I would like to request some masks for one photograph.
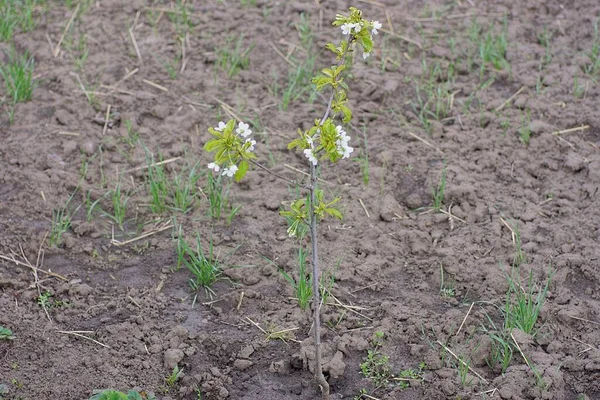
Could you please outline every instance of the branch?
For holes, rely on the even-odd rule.
[[[273,171],[256,161],[251,159],[248,159],[248,161],[270,174],[278,178],[287,182],[292,185],[297,186],[308,189],[309,187],[305,185],[302,185],[295,181],[281,175]]]

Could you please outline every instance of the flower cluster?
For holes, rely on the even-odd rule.
[[[328,158],[332,162],[336,162],[341,159],[349,158],[354,149],[353,147],[349,146],[350,137],[340,124],[336,126],[330,117],[322,124],[317,120],[312,128],[306,132],[298,131],[300,137],[294,140],[288,145],[288,149],[300,148],[309,162],[316,166],[318,163],[319,158],[324,159]]]
[[[349,36],[349,42],[353,43],[357,42],[361,44],[363,48],[363,59],[369,58],[373,43],[373,35],[378,35],[378,30],[382,28],[382,24],[378,21],[367,21],[362,18],[362,13],[358,9],[351,7],[349,16],[346,16],[338,14],[333,24],[341,28],[343,35]],[[343,50],[341,48],[337,50]],[[334,52],[337,52],[333,49]]]
[[[221,172],[222,176],[233,177],[238,181],[244,176],[248,169],[248,161],[256,158],[254,153],[256,141],[250,137],[252,131],[247,123],[239,122],[236,127],[235,120],[231,119],[227,123],[220,121],[216,127],[208,129],[211,134],[214,138],[207,142],[204,147],[206,151],[212,152],[216,152],[215,159],[206,166],[214,172]]]
[[[336,128],[337,133],[339,134],[339,138],[336,141],[336,147],[339,155],[341,155],[343,159],[349,158],[351,153],[355,150],[353,147],[348,146],[348,143],[351,139],[339,124]]]

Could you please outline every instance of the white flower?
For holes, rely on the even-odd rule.
[[[256,143],[256,141],[252,139],[247,139],[246,138],[245,143],[250,143],[250,145],[246,150],[251,152],[252,151],[254,150]]]
[[[219,122],[217,127],[214,128],[214,130],[221,132],[223,131],[226,126],[226,125],[223,121]]]
[[[316,166],[318,162],[318,161],[314,154],[312,149],[305,149],[303,152],[305,156],[312,164]]]
[[[307,135],[306,140],[307,142],[310,146],[311,148],[315,147],[313,145],[313,139],[312,137],[308,137]]]
[[[207,167],[211,170],[218,172],[220,169],[219,165],[218,165],[213,162],[212,162],[207,165]]]
[[[362,54],[363,59],[367,59],[370,55],[370,53],[368,52],[363,52],[363,56]]]
[[[380,29],[382,28],[382,24],[378,21],[372,21],[372,29],[371,31],[373,35],[377,35],[378,33],[378,29]]]
[[[343,147],[342,159],[345,159],[350,157],[350,155],[354,150],[354,148],[346,145],[346,146]]]
[[[236,133],[240,134],[242,137],[246,137],[250,135],[253,132],[249,129],[249,125],[245,123],[241,122],[238,124],[238,128],[236,129]]]
[[[362,25],[361,23],[358,23],[354,24],[354,29],[356,33],[359,33],[362,29]]]
[[[232,177],[237,172],[238,168],[235,164],[230,165],[232,166],[227,167],[224,169],[222,174],[223,176]]]
[[[344,35],[346,35],[350,34],[352,29],[354,26],[354,24],[351,24],[348,23],[341,25],[341,28]]]
[[[348,147],[348,143],[351,139],[339,124],[336,128],[336,132],[339,134],[336,144],[337,150],[339,155],[341,155],[343,159],[350,157],[350,155],[355,149],[349,146]]]

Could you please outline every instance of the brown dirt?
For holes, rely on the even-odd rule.
[[[600,276],[598,243],[600,168],[599,87],[581,71],[587,65],[600,5],[596,0],[571,2],[543,1],[444,2],[384,1],[395,32],[423,43],[425,51],[381,32],[376,44],[386,43],[366,65],[358,56],[349,81],[356,126],[367,130],[370,161],[370,184],[363,185],[358,162],[341,163],[322,172],[329,191],[343,196],[344,222],[328,221],[321,226],[321,257],[328,267],[341,260],[332,292],[342,303],[362,307],[359,312],[329,305],[324,309],[326,370],[335,398],[352,399],[363,387],[380,399],[454,399],[483,398],[476,393],[498,388],[492,399],[551,399],[600,398]],[[191,212],[176,217],[190,241],[198,231],[206,244],[211,233],[218,254],[234,253],[223,260],[227,279],[216,284],[214,303],[201,292],[193,308],[187,270],[170,271],[177,261],[172,231],[168,230],[123,247],[111,246],[111,222],[99,212],[87,223],[84,205],[78,209],[59,249],[42,242],[51,225],[52,210],[65,204],[78,185],[83,158],[91,154],[88,175],[69,204],[74,211],[90,189],[94,200],[113,187],[119,173],[145,164],[142,146],[131,149],[120,139],[127,134],[123,121],[130,118],[146,146],[166,158],[183,157],[166,168],[173,174],[189,164],[209,162],[201,147],[208,138],[206,128],[227,117],[215,99],[228,103],[246,118],[259,117],[279,173],[295,176],[283,163],[304,169],[305,159],[284,149],[296,129],[322,112],[322,102],[292,104],[286,112],[277,109],[281,99],[270,91],[275,81],[284,86],[290,66],[274,52],[271,42],[285,52],[281,39],[300,44],[296,27],[303,11],[317,28],[322,10],[323,29],[316,29],[315,42],[319,47],[339,33],[327,23],[353,3],[325,1],[319,10],[313,1],[277,2],[258,1],[258,6],[240,7],[236,1],[195,3],[186,70],[171,81],[160,60],[173,59],[180,49],[174,26],[164,14],[155,30],[150,24],[143,1],[98,1],[74,23],[74,32],[88,34],[89,58],[79,75],[84,83],[102,94],[137,66],[140,71],[118,86],[126,91],[97,96],[98,108],[91,107],[72,73],[76,68],[66,52],[53,58],[45,33],[56,43],[72,11],[52,3],[34,31],[14,36],[16,47],[34,54],[38,83],[31,102],[17,105],[15,122],[10,126],[4,112],[0,120],[0,256],[24,253],[33,264],[42,245],[41,268],[67,277],[66,281],[39,272],[39,287],[61,302],[49,310],[50,321],[38,303],[35,279],[30,268],[0,260],[0,324],[15,331],[16,340],[0,342],[0,383],[8,384],[10,399],[87,399],[97,388],[142,388],[167,398],[193,399],[198,386],[206,399],[316,399],[318,395],[305,362],[311,351],[310,317],[291,300],[292,290],[265,256],[292,273],[298,244],[285,236],[286,222],[276,213],[281,201],[292,199],[285,184],[262,171],[251,171],[244,183],[231,188],[234,203],[244,205],[231,224],[209,221],[206,202],[200,195]],[[409,105],[417,99],[412,80],[424,76],[422,59],[445,66],[455,58],[446,39],[455,36],[457,49],[465,49],[471,18],[463,14],[476,14],[480,25],[508,23],[510,75],[498,72],[489,87],[476,89],[493,74],[461,69],[451,89],[455,94],[450,120],[434,123],[429,137]],[[534,374],[517,352],[505,373],[485,363],[490,351],[488,316],[501,327],[501,309],[508,286],[501,269],[511,264],[515,251],[510,231],[500,218],[518,225],[526,258],[520,276],[542,281],[556,269],[534,338],[514,330],[515,338],[548,387],[537,387]],[[391,386],[374,391],[359,369],[375,330],[386,333],[381,353],[389,355],[393,372],[427,363],[423,379],[404,390]],[[119,241],[138,236],[140,229],[172,217],[150,213],[144,169],[124,174],[125,189],[133,191],[124,232],[114,228]],[[231,78],[215,68],[215,47],[243,33],[245,45],[255,42],[248,69]],[[447,167],[446,209],[465,222],[423,209],[431,204],[431,191],[438,181],[445,160]],[[485,382],[469,374],[470,385],[462,385],[454,359],[439,348],[442,341],[458,355],[467,357]],[[278,329],[294,328],[295,341],[270,340],[246,319]],[[186,376],[166,394],[164,381],[172,355],[179,359]],[[537,77],[544,48],[537,41],[545,26],[552,35],[552,60]],[[364,2],[356,3],[369,18],[386,21],[384,9]],[[121,118],[103,136],[103,116],[109,103]],[[440,264],[456,292],[452,298],[440,296]],[[134,33],[144,61],[139,62],[127,31],[141,10]],[[518,128],[528,124],[533,134],[528,147],[519,141]],[[58,331],[90,331],[100,344]],[[586,88],[583,99],[573,96],[575,74]],[[557,136],[553,131],[589,124],[589,129]],[[492,112],[523,86],[524,90],[498,113]],[[361,148],[360,131],[350,130],[354,145]],[[316,65],[326,66],[330,58],[321,51]],[[168,93],[144,83],[144,78],[168,88]],[[257,149],[263,160],[269,159],[265,142]],[[409,135],[409,131],[430,142],[438,151]],[[414,20],[428,17],[440,11],[443,20]],[[457,331],[473,302],[474,306],[457,336]],[[111,210],[110,202],[104,197],[101,208]],[[522,122],[530,109],[531,122]]]

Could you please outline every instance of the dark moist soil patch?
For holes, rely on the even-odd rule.
[[[191,30],[186,38],[183,14],[161,12],[167,3],[108,1],[84,1],[57,58],[52,53],[73,11],[55,1],[35,11],[36,28],[14,36],[14,47],[34,56],[37,85],[30,102],[17,104],[12,125],[3,106],[0,118],[0,254],[54,272],[54,276],[2,259],[0,263],[0,325],[12,329],[17,339],[0,342],[0,383],[8,387],[7,399],[88,399],[95,388],[142,389],[165,399],[196,399],[196,387],[205,399],[319,399],[309,368],[312,345],[310,314],[299,310],[290,287],[273,264],[294,275],[298,242],[286,236],[286,224],[277,211],[294,196],[282,181],[253,169],[244,182],[230,188],[232,204],[243,206],[231,222],[210,220],[205,196],[200,191],[189,212],[152,213],[146,179],[146,148],[165,163],[169,180],[197,163],[203,173],[209,160],[201,147],[209,138],[206,128],[230,117],[219,101],[253,124],[261,160],[292,179],[303,177],[284,165],[305,169],[306,159],[285,149],[298,127],[306,128],[323,111],[323,101],[307,92],[280,110],[289,75],[313,53],[318,69],[332,62],[322,47],[341,33],[328,23],[351,5],[359,6],[367,17],[385,22],[371,57],[366,64],[358,54],[350,72],[353,160],[322,170],[325,192],[342,196],[343,221],[325,221],[320,228],[321,263],[336,270],[332,294],[346,307],[330,304],[323,310],[325,368],[335,398],[352,399],[363,389],[378,399],[472,399],[484,397],[508,399],[600,399],[600,274],[598,245],[600,166],[599,72],[593,68],[594,24],[600,14],[598,1],[485,1],[282,2],[188,1]],[[490,363],[492,323],[501,331],[503,306],[508,288],[504,273],[514,261],[517,228],[525,257],[519,270],[523,286],[531,272],[534,282],[543,282],[555,270],[533,337],[515,329],[511,332],[534,372],[516,349],[506,371]],[[173,214],[190,244],[198,232],[205,247],[211,239],[224,267],[224,278],[213,287],[214,296],[189,291],[187,269],[176,270],[176,231],[167,227]],[[420,377],[403,390],[396,382],[376,390],[359,370],[375,333],[385,333],[380,353],[387,356],[393,373],[426,365]],[[476,23],[483,44],[489,31],[492,50],[502,46],[492,39],[506,35],[508,69],[494,71],[493,60],[482,64],[478,47],[468,38]],[[241,36],[241,50],[250,49],[248,67],[231,76],[218,67],[224,47],[233,48]],[[114,189],[120,175],[122,189],[130,195],[123,231],[100,210],[113,210],[108,192]],[[53,211],[67,205],[74,218],[58,247],[47,245]],[[445,167],[447,180],[442,213],[431,212],[432,194]],[[87,40],[88,57],[79,69],[75,64],[80,36]],[[185,374],[172,388],[164,382],[176,362]],[[473,368],[460,378],[460,363],[438,344],[442,343]],[[369,179],[365,185],[359,159],[368,145]],[[266,337],[251,321],[270,332],[289,330],[285,341]],[[85,204],[87,196],[99,206],[88,221]],[[113,245],[161,228],[160,232],[122,246]],[[186,47],[185,70],[181,71],[181,36]],[[442,93],[427,100],[426,84]],[[37,302],[45,294],[48,316]],[[196,184],[206,189],[206,174]],[[309,25],[312,35],[299,34]],[[288,63],[274,49],[289,55]]]

